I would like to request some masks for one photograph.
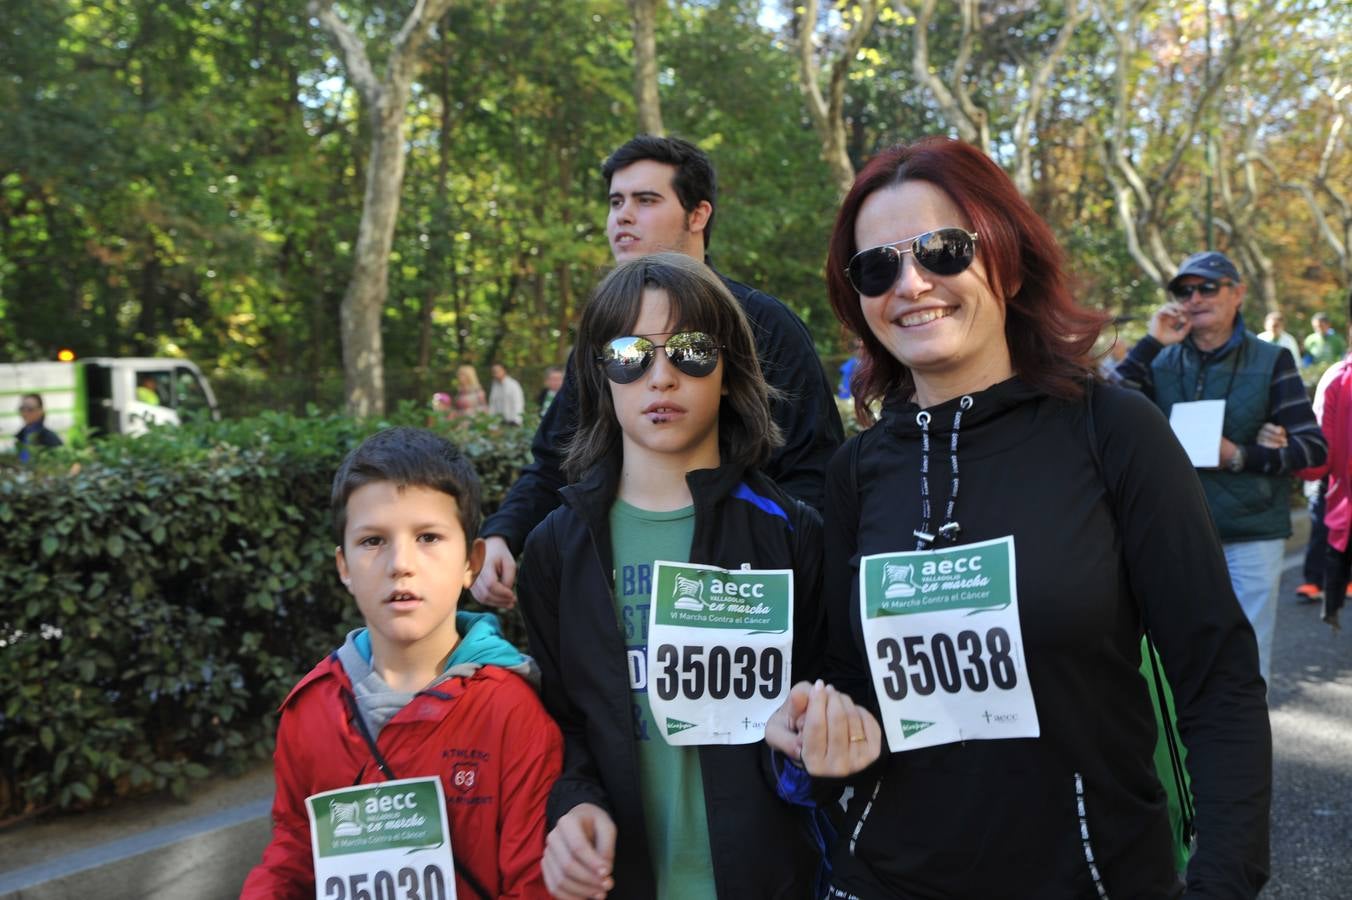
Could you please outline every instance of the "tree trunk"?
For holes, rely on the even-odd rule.
[[[333,0],[310,0],[308,11],[329,32],[343,56],[348,75],[362,97],[372,138],[353,271],[340,308],[340,329],[348,412],[357,417],[384,415],[385,407],[381,317],[388,293],[388,265],[399,208],[404,172],[404,123],[411,84],[422,47],[452,0],[417,0],[392,43],[384,80],[376,79],[361,38],[332,11]]]
[[[818,12],[818,0],[806,0],[796,21],[799,78],[808,113],[820,141],[822,157],[842,193],[848,191],[854,180],[855,171],[847,150],[847,132],[844,115],[845,87],[850,66],[872,29],[878,10],[876,0],[860,0],[848,8],[854,12],[842,20],[851,22],[840,53],[831,63],[827,94],[823,94],[820,82],[820,67],[815,46],[815,35]]]
[[[372,140],[363,206],[355,252],[353,273],[343,299],[340,315],[346,392],[349,412],[358,417],[382,415],[385,409],[381,317],[388,294],[388,264],[399,207],[404,170],[403,129],[404,112],[401,104],[397,110],[372,110]]]
[[[1050,49],[1036,67],[1027,89],[1027,100],[1019,110],[1014,127],[1015,160],[1013,178],[1016,186],[1025,198],[1031,198],[1034,189],[1033,174],[1033,130],[1039,118],[1053,71],[1065,55],[1071,39],[1081,23],[1089,16],[1089,6],[1081,0],[1067,0],[1067,17]]]
[[[571,328],[573,324],[572,275],[568,266],[561,264],[556,268],[556,279],[559,289],[559,300],[557,307],[555,322],[559,333],[555,342],[553,360],[559,362],[565,360],[572,342]]]
[[[1278,180],[1282,189],[1300,194],[1305,201],[1320,235],[1335,255],[1343,287],[1352,287],[1352,200],[1334,183],[1338,180],[1329,176],[1330,163],[1336,158],[1349,152],[1349,142],[1346,136],[1347,116],[1341,104],[1352,92],[1352,83],[1334,82],[1328,90],[1328,96],[1332,103],[1327,135],[1316,171],[1307,181],[1284,180],[1273,162],[1264,156],[1254,157]]]
[[[655,31],[658,0],[628,0],[633,19],[633,32],[635,75],[635,99],[637,108],[639,132],[655,135],[664,135],[664,130],[660,107]]]
[[[432,211],[427,232],[429,236],[423,275],[426,283],[419,313],[418,356],[418,388],[421,396],[428,393],[431,366],[432,330],[436,302],[441,293],[440,284],[446,255],[444,242],[449,232],[449,160],[452,138],[451,99],[449,85],[449,62],[444,33],[440,42],[443,49],[436,89],[441,105],[440,125],[438,131],[437,160]]]
[[[928,31],[936,9],[937,0],[924,0],[915,16],[912,70],[918,83],[925,85],[947,122],[956,129],[960,138],[985,152],[990,153],[989,118],[986,111],[975,104],[971,97],[967,77],[967,71],[974,51],[978,12],[978,0],[961,0],[962,28],[951,77],[946,79],[932,69],[929,53]],[[953,90],[948,89],[950,80],[954,85]]]
[[[1135,124],[1135,87],[1142,75],[1139,38],[1147,15],[1143,5],[1135,1],[1092,0],[1102,22],[1110,23],[1109,32],[1116,45],[1116,63],[1113,78],[1113,101],[1105,131],[1103,158],[1130,254],[1150,278],[1163,286],[1177,269],[1165,241],[1165,200],[1176,192],[1185,154],[1195,151],[1196,135],[1203,130],[1203,119],[1220,100],[1224,87],[1235,81],[1237,65],[1251,37],[1265,29],[1272,11],[1259,10],[1241,23],[1232,16],[1228,19],[1225,50],[1209,67],[1198,96],[1179,112],[1179,121],[1172,125],[1161,117],[1161,125],[1153,138]],[[1138,168],[1136,160],[1163,159],[1147,173]],[[1149,143],[1153,140],[1164,152],[1150,153]]]

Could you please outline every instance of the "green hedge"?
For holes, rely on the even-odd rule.
[[[0,714],[0,820],[53,806],[82,806],[154,788],[183,792],[190,779],[216,771],[235,771],[270,753],[276,707],[292,684],[361,620],[334,572],[327,501],[332,475],[343,455],[365,436],[387,424],[425,424],[423,411],[406,408],[386,422],[356,423],[340,417],[266,415],[251,419],[156,430],[140,439],[106,439],[81,450],[49,450],[28,467],[0,461],[0,683],[5,686]],[[485,417],[438,426],[472,458],[484,482],[486,509],[493,509],[528,456],[533,427],[502,427]]]

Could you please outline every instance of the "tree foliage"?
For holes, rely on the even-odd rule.
[[[1242,263],[1256,307],[1282,305],[1297,316],[1325,305],[1340,319],[1348,278],[1352,153],[1347,152],[1352,10],[1329,0],[1239,0],[1220,6],[1199,0],[1012,0],[952,3],[821,0],[810,24],[800,4],[739,0],[639,3],[628,0],[559,0],[553,3],[452,3],[428,39],[406,101],[405,170],[388,256],[387,297],[379,316],[388,400],[420,399],[449,385],[455,365],[500,359],[530,382],[539,370],[566,357],[578,311],[608,260],[599,164],[640,122],[635,73],[660,94],[661,126],[708,148],[719,168],[721,196],[711,255],[720,270],[784,297],[808,322],[824,356],[844,349],[821,286],[823,251],[844,176],[884,144],[930,134],[967,135],[1004,164],[1067,246],[1086,301],[1131,315],[1159,303],[1158,285],[1185,254],[1211,241]],[[342,402],[339,312],[355,262],[373,130],[350,71],[302,5],[223,0],[48,0],[8,5],[0,33],[0,357],[49,358],[63,345],[83,354],[183,353],[216,370],[221,383],[248,382],[255,407]],[[342,0],[331,4],[369,49],[377,72],[412,3]],[[636,60],[635,11],[653,11],[655,60]]]

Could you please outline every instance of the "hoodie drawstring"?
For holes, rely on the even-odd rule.
[[[971,408],[974,401],[970,395],[963,395],[954,416],[950,446],[950,465],[952,476],[943,524],[938,529],[937,536],[951,542],[956,541],[962,526],[952,518],[959,490],[959,468],[957,452],[961,419],[964,411]],[[916,423],[921,429],[922,446],[921,473],[922,524],[913,533],[917,540],[916,551],[931,550],[937,534],[930,532],[931,513],[929,479],[930,438],[928,429],[932,414],[923,410],[916,414]]]

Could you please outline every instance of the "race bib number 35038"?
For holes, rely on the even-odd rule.
[[[315,876],[316,897],[320,900],[452,900],[456,897],[454,869],[444,795],[439,778],[423,777],[360,785],[321,793],[307,798]]]
[[[869,665],[890,747],[895,752],[966,740],[1035,737],[1041,733],[1028,678],[1018,611],[1013,536],[940,550],[876,554],[860,559],[860,612]]]
[[[729,570],[694,564],[656,561],[649,615],[648,666],[648,700],[655,721],[668,744],[677,745],[753,743],[762,739],[766,720],[784,700],[789,685],[793,634],[793,579],[791,570]]]

